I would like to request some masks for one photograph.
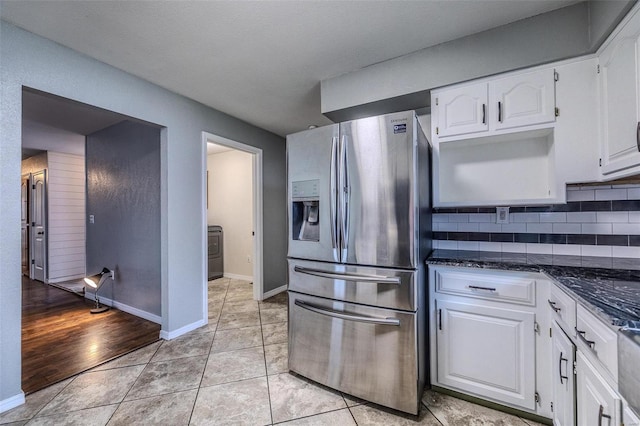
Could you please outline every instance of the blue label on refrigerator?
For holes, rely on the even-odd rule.
[[[406,133],[406,124],[395,124],[393,129],[394,133],[395,134],[402,133]]]

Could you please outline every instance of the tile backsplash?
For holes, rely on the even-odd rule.
[[[508,224],[496,224],[496,207],[464,208],[442,208],[433,210],[433,244],[435,249],[470,250],[546,254],[576,255],[608,257],[640,258],[640,183],[590,186],[571,185],[567,187],[567,204],[539,206],[510,207]]]

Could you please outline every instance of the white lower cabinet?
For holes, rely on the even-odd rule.
[[[431,382],[435,386],[470,395],[547,418],[551,417],[550,405],[551,399],[550,363],[550,338],[541,331],[550,328],[550,316],[544,308],[540,317],[537,313],[539,306],[547,306],[549,286],[542,276],[531,273],[480,269],[463,267],[429,266],[431,320],[430,325],[431,359]]]
[[[577,424],[581,426],[617,426],[621,424],[621,416],[620,414],[621,400],[618,395],[598,372],[581,351],[578,351],[576,363],[577,405]]]
[[[535,409],[535,358],[534,313],[510,309],[501,309],[482,305],[476,302],[472,304],[438,300],[436,304],[438,311],[437,356],[438,361],[437,380],[441,384],[531,410]]]
[[[575,345],[555,321],[552,324],[552,366],[553,380],[552,384],[553,404],[553,424],[556,426],[575,426],[575,376],[574,372],[575,352]]]

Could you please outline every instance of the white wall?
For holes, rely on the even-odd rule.
[[[209,191],[208,224],[222,226],[224,234],[224,274],[229,276],[252,277],[253,273],[253,238],[251,234],[253,230],[252,215],[253,210],[252,177],[252,155],[238,150],[234,150],[220,153],[209,155],[207,163],[209,174]]]
[[[85,163],[84,156],[54,152],[48,151],[48,186],[47,190],[48,230],[48,257],[47,282],[53,283],[85,277],[85,245],[86,239],[85,206],[86,183],[85,178]]]
[[[20,185],[22,112],[22,91],[24,86],[164,126],[161,133],[161,248],[162,336],[172,338],[206,323],[206,269],[204,252],[205,240],[203,170],[198,165],[203,164],[202,131],[263,149],[263,167],[264,227],[264,292],[286,284],[286,164],[284,139],[216,110],[212,109],[7,23],[0,20],[0,64],[0,206],[0,347],[0,411],[8,409],[22,398],[21,387],[21,277]]]

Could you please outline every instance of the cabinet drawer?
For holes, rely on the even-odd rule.
[[[576,326],[577,340],[584,347],[588,348],[592,351],[616,380],[618,376],[617,359],[617,333],[581,305],[577,306]]]
[[[576,301],[568,295],[554,284],[552,284],[548,303],[552,311],[552,316],[570,335],[574,335],[576,324]]]
[[[459,295],[481,299],[528,305],[535,306],[535,280],[528,275],[511,272],[504,274],[498,271],[492,271],[488,273],[481,271],[475,272],[453,269],[437,269],[435,273],[435,292],[446,294]]]

